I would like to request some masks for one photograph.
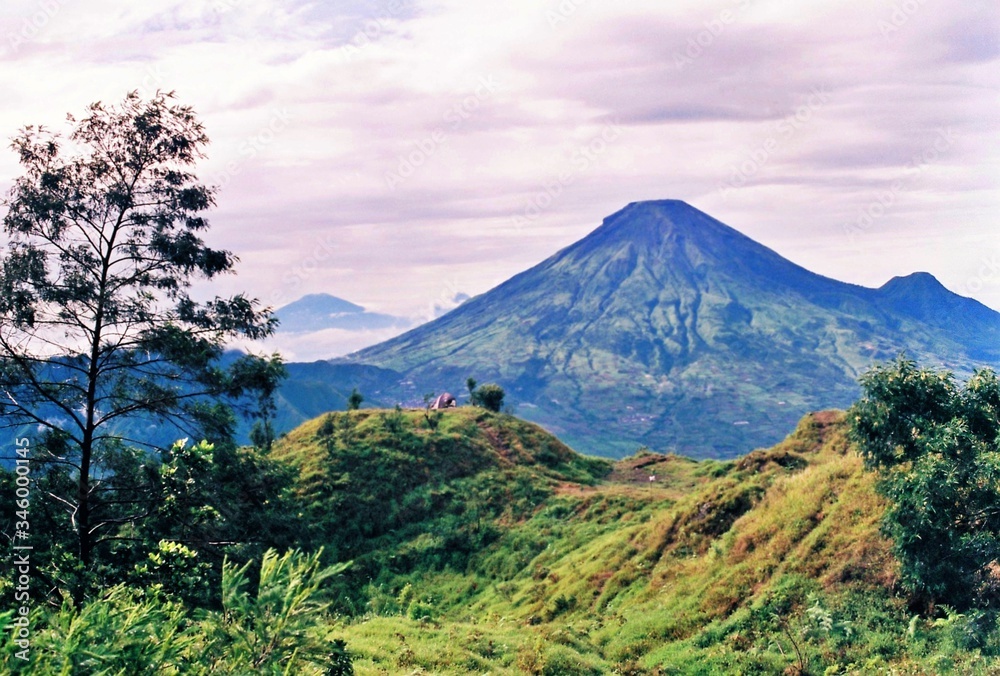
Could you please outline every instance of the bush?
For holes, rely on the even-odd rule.
[[[472,393],[472,403],[477,406],[481,407],[494,412],[499,412],[503,406],[505,395],[505,391],[500,385],[489,383],[476,388]]]
[[[433,618],[434,614],[434,609],[432,605],[426,601],[414,600],[409,605],[407,609],[407,616],[409,619],[418,621]]]
[[[901,564],[903,581],[918,598],[930,603],[946,603],[959,609],[992,604],[1000,594],[993,586],[990,565],[1000,558],[1000,451],[1000,379],[989,369],[978,370],[963,387],[956,384],[951,373],[918,368],[914,362],[899,358],[894,364],[874,368],[862,378],[864,397],[850,409],[851,435],[859,446],[867,468],[878,473],[878,491],[890,501],[883,524]]]
[[[256,593],[250,593],[249,564],[239,568],[227,562],[223,571],[223,613],[210,613],[200,627],[207,643],[202,660],[211,673],[249,673],[253,671],[292,673],[331,673],[331,661],[341,664],[339,673],[353,673],[343,670],[344,647],[330,636],[324,617],[329,604],[322,599],[322,592],[328,579],[343,572],[349,563],[321,569],[320,554],[306,555],[291,551],[281,556],[271,549],[263,556]]]
[[[364,399],[363,395],[355,388],[354,388],[348,398],[347,401],[348,410],[359,410],[362,403],[363,403]]]

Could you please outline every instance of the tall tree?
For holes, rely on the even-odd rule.
[[[220,442],[233,435],[235,406],[268,410],[270,398],[284,370],[278,355],[227,357],[223,348],[232,339],[259,339],[273,331],[275,320],[258,302],[241,295],[198,303],[189,293],[193,282],[231,272],[237,260],[231,252],[210,248],[200,237],[210,224],[202,214],[214,204],[214,189],[199,182],[192,171],[209,141],[192,108],[174,103],[172,94],[159,93],[147,101],[132,92],[118,106],[91,105],[82,120],[67,116],[71,131],[66,137],[35,125],[24,128],[12,142],[23,170],[3,204],[8,208],[3,224],[9,242],[0,262],[0,410],[6,427],[29,425],[43,433],[45,460],[65,467],[75,486],[71,495],[50,495],[71,513],[79,562],[89,568],[95,548],[125,520],[143,518],[142,511],[125,515],[115,506],[128,496],[117,496],[107,468],[124,447],[155,446],[149,439],[130,438],[128,430],[155,421],[175,425],[178,431]]]

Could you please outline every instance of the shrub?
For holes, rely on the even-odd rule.
[[[918,368],[915,363],[901,358],[891,365],[875,367],[862,378],[865,396],[850,409],[851,436],[858,444],[867,468],[878,473],[878,490],[890,503],[883,523],[884,531],[891,537],[906,586],[924,601],[947,603],[961,609],[992,602],[999,594],[991,586],[991,564],[1000,558],[1000,485],[995,478],[1000,475],[1000,381],[990,369],[978,370],[964,386],[957,386],[951,373]]]
[[[354,388],[348,398],[347,403],[348,410],[359,410],[362,403],[363,403],[364,399],[363,395],[355,388]]]
[[[505,396],[505,391],[500,385],[489,383],[476,388],[472,393],[472,401],[474,405],[481,407],[494,412],[498,412],[502,409]]]
[[[211,673],[248,673],[257,671],[289,673],[353,673],[352,669],[344,666],[345,647],[331,636],[323,619],[329,604],[322,599],[322,591],[328,579],[345,571],[349,564],[320,568],[321,551],[308,556],[292,550],[280,556],[270,549],[261,561],[259,581],[254,595],[249,590],[248,564],[239,568],[227,562],[223,570],[223,612],[209,614],[199,627],[206,640],[203,662]]]

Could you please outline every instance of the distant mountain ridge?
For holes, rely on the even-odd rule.
[[[466,376],[502,383],[522,416],[546,426],[578,450],[614,457],[630,453],[641,445],[698,457],[729,457],[778,442],[806,411],[849,405],[858,393],[856,379],[873,361],[891,359],[902,351],[919,360],[966,372],[981,364],[1000,364],[1000,313],[952,293],[926,272],[894,279],[878,290],[841,282],[811,272],[681,201],[630,203],[585,238],[435,321],[333,363],[326,382],[340,392],[350,389],[336,373],[350,364],[372,366],[380,379],[368,382],[372,402],[419,401],[424,391],[462,391]]]
[[[997,350],[991,331],[982,336],[978,332],[985,326],[989,327],[995,322],[998,313],[977,301],[954,293],[945,288],[933,275],[925,272],[918,272],[902,277],[895,277],[878,289],[880,295],[894,310],[936,327],[957,333],[972,343],[979,343],[987,358]]]

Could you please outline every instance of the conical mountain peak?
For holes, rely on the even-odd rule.
[[[616,265],[616,271],[652,275],[656,284],[665,283],[708,290],[713,284],[717,290],[751,286],[759,290],[802,295],[822,304],[830,302],[831,283],[842,291],[851,286],[815,274],[789,261],[767,247],[681,200],[657,200],[632,203],[604,220],[601,227],[537,268],[574,269],[593,273],[608,261],[635,261],[631,266]]]
[[[437,320],[346,359],[390,371],[395,380],[384,388],[403,401],[398,383],[410,383],[421,392],[460,390],[467,376],[498,381],[521,406],[521,414],[546,425],[579,449],[599,453],[629,453],[639,444],[701,456],[732,455],[775,442],[807,410],[848,406],[857,395],[857,376],[875,360],[891,359],[904,350],[915,359],[945,361],[953,367],[1000,361],[1000,316],[970,299],[949,293],[928,273],[896,279],[878,290],[836,281],[808,271],[681,200],[635,202],[609,217],[587,237]]]
[[[605,222],[624,215],[633,217],[642,215],[655,216],[682,224],[693,218],[707,218],[714,221],[709,215],[693,206],[685,201],[676,199],[662,199],[631,202],[622,209],[608,217]]]
[[[588,239],[595,237],[599,239],[631,239],[638,242],[660,241],[669,236],[706,236],[711,234],[743,237],[737,231],[727,226],[687,203],[679,200],[660,200],[652,201],[634,202],[604,220],[602,225]],[[747,238],[747,243],[753,243]]]

